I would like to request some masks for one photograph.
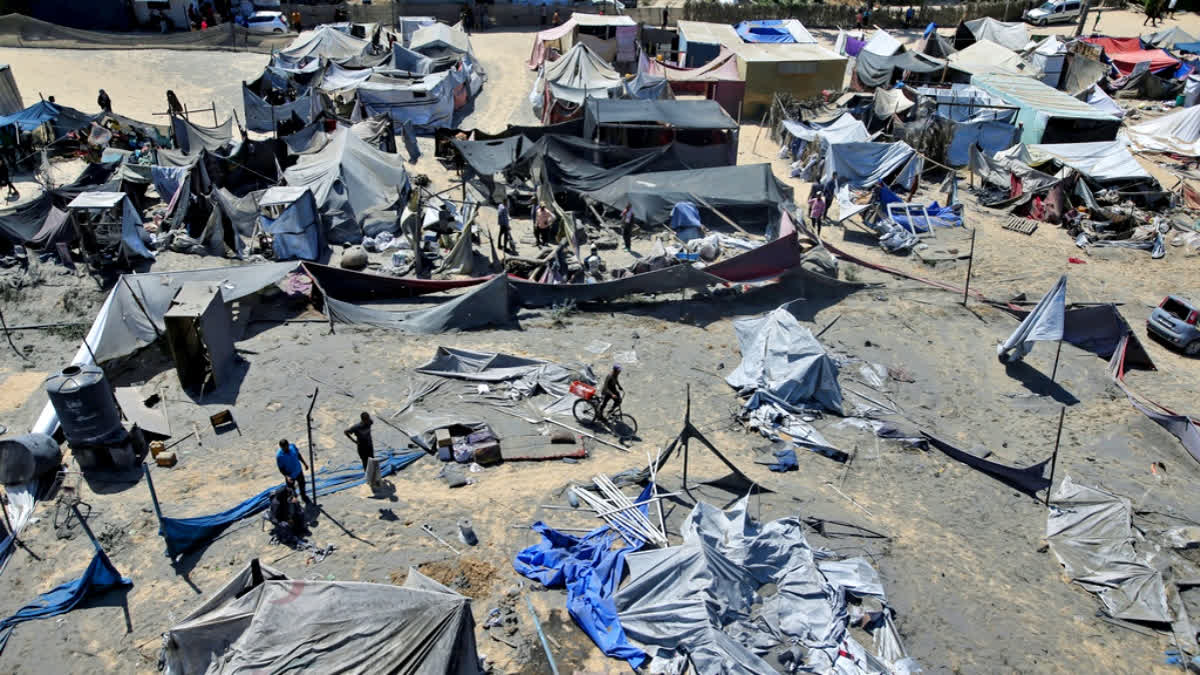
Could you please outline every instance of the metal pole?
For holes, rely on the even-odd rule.
[[[162,518],[163,518],[159,502],[148,465],[143,463],[143,468],[155,513],[161,524]]]
[[[977,230],[972,230],[972,235],[966,280],[964,288],[964,292],[962,304],[966,306],[968,301],[969,287],[973,264],[973,255]]]
[[[308,442],[308,448],[310,459],[309,465],[311,490],[313,504],[317,505],[317,491],[315,473],[315,458],[313,446],[313,438],[311,425],[312,419],[312,414],[320,387],[314,388],[309,408],[306,415],[306,423]]]
[[[77,503],[71,504],[71,508],[75,516],[78,520],[83,530],[97,551],[103,551],[103,549],[96,537],[86,522],[79,510]]]
[[[534,623],[535,628],[546,656],[552,675],[559,675],[559,673],[549,645],[536,612],[528,596],[524,596],[525,601]]]
[[[1062,406],[1060,410],[1060,415],[1053,454],[1051,460],[1051,466],[1049,479],[1050,483],[1045,496],[1044,505],[1048,506],[1050,494],[1053,488],[1053,483],[1059,451],[1061,436],[1065,414],[1066,407]]]
[[[214,118],[214,127],[219,126],[219,122],[217,118],[217,115],[215,107],[215,101],[210,101],[210,105]]]
[[[6,338],[13,350],[18,356],[20,358],[28,362],[32,361],[22,353],[15,344],[13,340],[9,329],[3,316],[2,308],[0,310],[0,327],[2,327]]]
[[[1054,363],[1052,371],[1051,382],[1054,384],[1059,363],[1059,359],[1061,352],[1062,342],[1061,338],[1058,342]]]

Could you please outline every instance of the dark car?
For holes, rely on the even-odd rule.
[[[1148,332],[1183,350],[1188,356],[1200,356],[1200,331],[1197,327],[1197,320],[1200,314],[1195,305],[1183,298],[1169,294],[1152,312],[1147,321]]]

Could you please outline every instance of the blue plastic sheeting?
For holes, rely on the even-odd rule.
[[[34,130],[44,123],[57,118],[60,113],[58,107],[45,101],[39,102],[21,111],[5,116],[0,116],[0,127],[18,124],[21,130],[26,132]]]
[[[283,210],[277,218],[259,217],[262,230],[272,235],[272,242],[275,259],[279,261],[296,259],[315,261],[319,259],[323,248],[321,234],[315,201],[310,191],[306,190],[302,196]]]
[[[165,540],[167,555],[173,559],[217,537],[231,524],[265,510],[269,505],[270,495],[282,485],[274,485],[243,502],[223,512],[206,516],[179,519],[166,517],[161,518],[159,533]],[[316,482],[317,494],[321,496],[338,492],[365,483],[365,474],[358,463],[334,469],[318,472]],[[389,454],[380,461],[380,474],[385,477],[396,473],[426,455],[421,451],[404,454]]]
[[[952,206],[941,206],[935,201],[925,209],[929,219],[922,216],[915,216],[911,217],[897,213],[891,216],[890,219],[911,232],[918,233],[928,232],[930,227],[960,227],[965,226],[959,208]],[[901,198],[885,186],[881,186],[879,196],[880,204],[885,207],[882,212],[887,213],[885,205],[896,202],[904,202]]]
[[[903,142],[887,143],[854,142],[850,143],[830,143],[826,151],[822,181],[831,180],[833,172],[838,174],[838,182],[856,187],[869,187],[896,174],[892,184],[909,185],[921,168],[921,159],[910,146]]]
[[[620,624],[613,599],[623,574],[625,556],[640,549],[642,545],[638,544],[611,550],[617,535],[606,527],[596,529],[581,538],[559,532],[539,521],[531,527],[544,537],[540,543],[520,551],[513,562],[517,572],[550,588],[565,587],[567,592],[567,608],[570,615],[606,656],[626,660],[635,671],[649,661],[649,656],[639,648],[631,644]],[[634,502],[642,502],[650,499],[653,484],[649,484]],[[640,541],[635,535],[629,535],[625,540]],[[639,509],[646,514],[648,506],[642,505]]]
[[[1193,63],[1182,60],[1177,70],[1170,76],[1174,79],[1182,79],[1186,77],[1196,70],[1196,67]]]
[[[132,586],[132,581],[120,575],[103,550],[97,549],[91,562],[81,577],[60,585],[49,591],[42,594],[10,616],[0,621],[0,653],[2,653],[16,625],[28,621],[42,619],[68,613],[89,595],[102,593],[116,587]]]
[[[1174,47],[1176,51],[1193,54],[1200,54],[1200,41],[1196,42],[1176,43]]]
[[[781,20],[759,20],[757,21],[744,21],[739,23],[734,27],[737,33],[746,43],[796,43],[795,39]]]
[[[955,124],[951,142],[946,151],[947,163],[953,167],[962,167],[968,165],[970,149],[978,144],[983,153],[988,156],[1009,148],[1016,144],[1020,137],[1019,127],[1002,122],[992,121],[978,121]]]

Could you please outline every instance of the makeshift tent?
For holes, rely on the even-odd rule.
[[[1138,38],[1089,37],[1082,40],[1089,43],[1100,46],[1113,65],[1121,75],[1130,75],[1138,63],[1148,63],[1149,70],[1156,73],[1166,70],[1173,71],[1179,67],[1180,61],[1161,49],[1143,49],[1141,43]]]
[[[276,672],[327,669],[331,663],[346,672],[443,673],[447,675],[473,675],[480,671],[470,600],[410,568],[404,585],[292,579],[264,565],[255,579],[254,561],[182,621],[165,632],[163,650],[164,672],[170,675],[189,675],[196,673]]]
[[[788,144],[792,149],[793,156],[800,157],[804,151],[801,147],[816,141],[818,150],[822,155],[829,144],[867,142],[870,136],[865,126],[850,113],[846,112],[831,121],[823,123],[809,123],[786,120],[782,121],[783,129],[796,140]]]
[[[978,148],[989,155],[1011,147],[1019,141],[1020,129],[1015,126],[1004,122],[984,120],[984,121],[953,123],[953,131],[950,145],[946,148],[945,159],[947,164],[954,167],[968,166],[971,148]]]
[[[1067,52],[1067,43],[1056,36],[1048,36],[1031,51],[1026,52],[1026,57],[1031,65],[1041,73],[1041,79],[1044,84],[1057,89],[1061,83],[1066,66]]]
[[[414,51],[407,49],[397,43],[394,44],[391,65],[392,69],[403,71],[414,74],[426,74],[433,72],[435,63],[433,59]]]
[[[888,86],[900,79],[907,79],[904,73],[913,73],[923,75],[943,72],[946,66],[945,62],[917,52],[907,51],[885,56],[863,51],[856,59],[854,75],[857,81],[863,88],[870,89]]]
[[[997,353],[1002,363],[1012,363],[1020,360],[1031,351],[1036,341],[1062,341],[1064,332],[1064,323],[1065,301],[1067,277],[1063,275],[1052,289],[1045,295],[1005,342],[997,346]]]
[[[563,54],[577,43],[585,43],[605,61],[632,61],[636,55],[634,49],[637,30],[637,25],[628,15],[599,15],[574,12],[570,18],[559,26],[542,31],[536,35],[528,66],[536,71],[545,61],[555,60],[550,50]]]
[[[215,151],[232,142],[233,117],[214,127],[207,127],[195,124],[180,116],[171,116],[173,134],[176,147],[185,153],[197,152],[201,150]]]
[[[363,113],[374,116],[387,115],[395,122],[410,122],[419,130],[424,132],[452,126],[454,111],[466,104],[469,97],[478,89],[472,90],[470,69],[463,63],[450,69],[425,75],[376,72],[367,76],[353,86]]]
[[[772,106],[776,92],[787,92],[802,100],[820,96],[825,90],[836,91],[841,89],[845,74],[846,58],[816,44],[738,44],[728,46],[738,55],[739,71],[746,84],[742,119],[760,116]]]
[[[667,100],[587,99],[585,103],[583,137],[597,142],[643,148],[655,147],[674,142],[678,144],[676,149],[688,166],[699,168],[736,164],[739,126],[716,102],[704,100]]]
[[[994,74],[1012,76],[1024,76],[1031,79],[1038,77],[1037,70],[1024,61],[1018,54],[988,40],[982,40],[949,56],[947,62],[950,68],[963,74],[955,76],[955,81],[968,81],[974,84],[973,76]]]
[[[876,29],[872,36],[863,46],[859,56],[864,52],[871,54],[882,56],[890,56],[898,53],[904,50],[903,46],[898,40],[882,29]]]
[[[1029,37],[1025,24],[1018,22],[1002,22],[990,17],[986,17],[964,22],[960,24],[956,31],[955,38],[955,48],[961,50],[978,42],[987,41],[997,44],[1008,50],[1015,51],[1023,50],[1029,41]]]
[[[632,202],[634,217],[643,224],[656,225],[669,222],[672,208],[679,202],[692,201],[703,209],[707,225],[722,224],[723,220],[709,214],[710,207],[718,209],[727,217],[732,218],[744,228],[771,231],[778,230],[780,206],[793,200],[792,189],[778,180],[767,163],[680,171],[645,173],[627,175],[598,190],[582,192],[585,196],[619,210]]]
[[[716,58],[701,66],[693,68],[681,68],[642,56],[640,69],[641,73],[664,78],[668,81],[672,91],[675,95],[688,94],[703,94],[707,99],[717,101],[730,116],[739,116],[745,92],[745,82],[740,73],[736,53],[723,47]]]
[[[1175,49],[1179,43],[1191,43],[1196,41],[1195,37],[1176,26],[1158,32],[1141,36],[1140,39],[1142,44],[1147,47],[1167,49]]]
[[[1040,144],[1024,146],[1026,162],[1035,167],[1051,159],[1076,170],[1091,179],[1099,182],[1125,180],[1153,179],[1150,175],[1137,161],[1130,152],[1125,141],[1120,139],[1112,141],[1084,143]],[[1020,149],[1015,147],[1000,154],[1006,157],[1019,157]]]
[[[327,310],[332,320],[344,323],[369,325],[418,334],[431,334],[509,325],[515,322],[515,305],[510,297],[511,287],[503,276],[496,276],[491,280],[435,306],[425,309],[402,311],[372,308],[354,304],[327,296],[326,301]]]
[[[842,410],[842,395],[838,379],[838,366],[807,328],[801,326],[795,316],[783,306],[763,316],[736,320],[734,326],[743,360],[725,381],[745,396],[762,391],[792,407],[817,407],[840,414]]]
[[[678,48],[682,65],[687,68],[695,68],[705,65],[718,57],[723,50],[730,49],[744,42],[731,24],[678,20],[676,24],[678,39]]]
[[[363,236],[362,224],[373,211],[386,210],[404,198],[408,189],[408,175],[399,156],[383,152],[365,142],[346,127],[339,126],[328,138],[322,147],[312,149],[300,155],[296,165],[284,172],[284,178],[288,186],[310,188],[324,223],[326,240],[330,243],[358,243]]]
[[[1028,144],[1043,143],[1071,143],[1114,140],[1121,123],[1119,119],[1065,93],[1054,89],[1033,78],[994,73],[974,76],[970,80],[972,85],[1019,109],[1014,122],[1023,126],[1021,141]]]
[[[1016,115],[1016,110],[1004,100],[969,84],[954,83],[947,86],[923,86],[917,85],[910,88],[921,102],[931,101],[937,104],[934,111],[937,116],[957,122],[965,122],[987,120],[1011,122]]]
[[[1131,146],[1139,151],[1169,153],[1195,157],[1200,157],[1200,106],[1188,107],[1151,120],[1127,127],[1125,133]]]
[[[81,247],[90,255],[109,250],[118,250],[126,258],[136,257],[154,260],[154,255],[146,246],[143,240],[145,235],[141,217],[127,195],[121,192],[84,192],[74,199],[67,205],[72,221],[81,240]]]
[[[1101,111],[1118,118],[1122,118],[1126,115],[1126,111],[1109,96],[1101,86],[1093,86],[1086,98],[1087,103]]]
[[[545,67],[535,82],[531,98],[535,112],[545,125],[560,122],[581,115],[585,98],[606,98],[619,91],[623,84],[623,78],[584,43],[577,43],[558,59]]]
[[[312,192],[306,187],[272,187],[265,191],[260,198],[258,204],[263,213],[259,218],[259,226],[262,231],[272,236],[274,258],[281,261],[294,259],[317,260],[323,251],[320,222]]]
[[[260,77],[249,83],[243,82],[243,103],[246,129],[257,132],[272,133],[276,131],[278,123],[288,121],[294,115],[305,124],[311,123],[319,108],[319,103],[314,96],[311,87],[295,87],[285,79],[275,75],[269,67]],[[289,88],[294,92],[288,101]]]
[[[0,115],[9,115],[25,109],[21,95],[15,81],[11,67],[7,64],[0,64]]]
[[[839,182],[856,187],[869,187],[895,176],[893,184],[908,185],[921,169],[920,157],[912,147],[903,142],[884,143],[859,142],[830,144],[826,150],[822,180],[830,180],[833,173],[837,173]]]
[[[816,44],[816,40],[804,27],[800,22],[794,19],[781,20],[775,19],[744,20],[734,27],[738,36],[746,43],[801,43]]]
[[[320,25],[314,30],[302,33],[287,47],[275,53],[274,58],[281,58],[294,63],[309,59],[323,58],[337,62],[364,55],[370,47],[370,41],[353,37],[347,33],[329,25]]]
[[[433,23],[419,28],[414,33],[408,45],[408,49],[429,56],[437,57],[442,56],[447,52],[459,54],[469,54],[473,52],[469,37],[464,31],[443,23]]]

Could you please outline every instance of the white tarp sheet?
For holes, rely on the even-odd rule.
[[[917,156],[913,148],[902,142],[890,143],[875,143],[864,142],[829,144],[826,154],[822,180],[829,180],[833,173],[837,172],[840,183],[844,182],[856,187],[872,186],[910,164]],[[903,177],[899,182],[905,184]]]
[[[1116,117],[1123,118],[1126,114],[1125,110],[1118,104],[1097,84],[1092,89],[1087,99],[1087,103],[1106,113],[1111,114]]]
[[[842,407],[842,395],[838,381],[838,367],[814,336],[784,306],[762,316],[736,320],[734,324],[742,357],[741,364],[725,379],[728,384],[741,392],[764,391],[791,406],[815,405],[840,414]]]
[[[1122,139],[1117,140],[1085,143],[1053,144],[1035,144],[1026,146],[1032,165],[1037,165],[1048,158],[1052,158],[1098,181],[1130,179],[1150,179],[1150,175],[1135,159]]]
[[[1131,146],[1137,150],[1152,152],[1172,153],[1189,156],[1200,157],[1200,106],[1182,109],[1159,118],[1128,127],[1125,132]]]
[[[1056,284],[1039,302],[1008,339],[997,347],[997,354],[1002,362],[1011,363],[1023,359],[1031,350],[1035,341],[1062,341],[1065,321],[1065,297],[1067,278],[1064,274]]]
[[[866,142],[870,136],[865,126],[850,113],[846,112],[828,124],[809,124],[788,120],[783,121],[784,128],[795,137],[810,142],[815,139],[820,139],[829,143],[843,143]]]
[[[1023,23],[1015,22],[1007,23],[988,17],[979,19],[966,21],[964,25],[970,30],[977,40],[987,40],[1000,45],[1009,50],[1015,51],[1024,49],[1029,41],[1028,31]]]
[[[903,45],[895,38],[881,29],[877,29],[870,39],[866,43],[863,47],[863,51],[882,56],[891,56],[903,50]]]

